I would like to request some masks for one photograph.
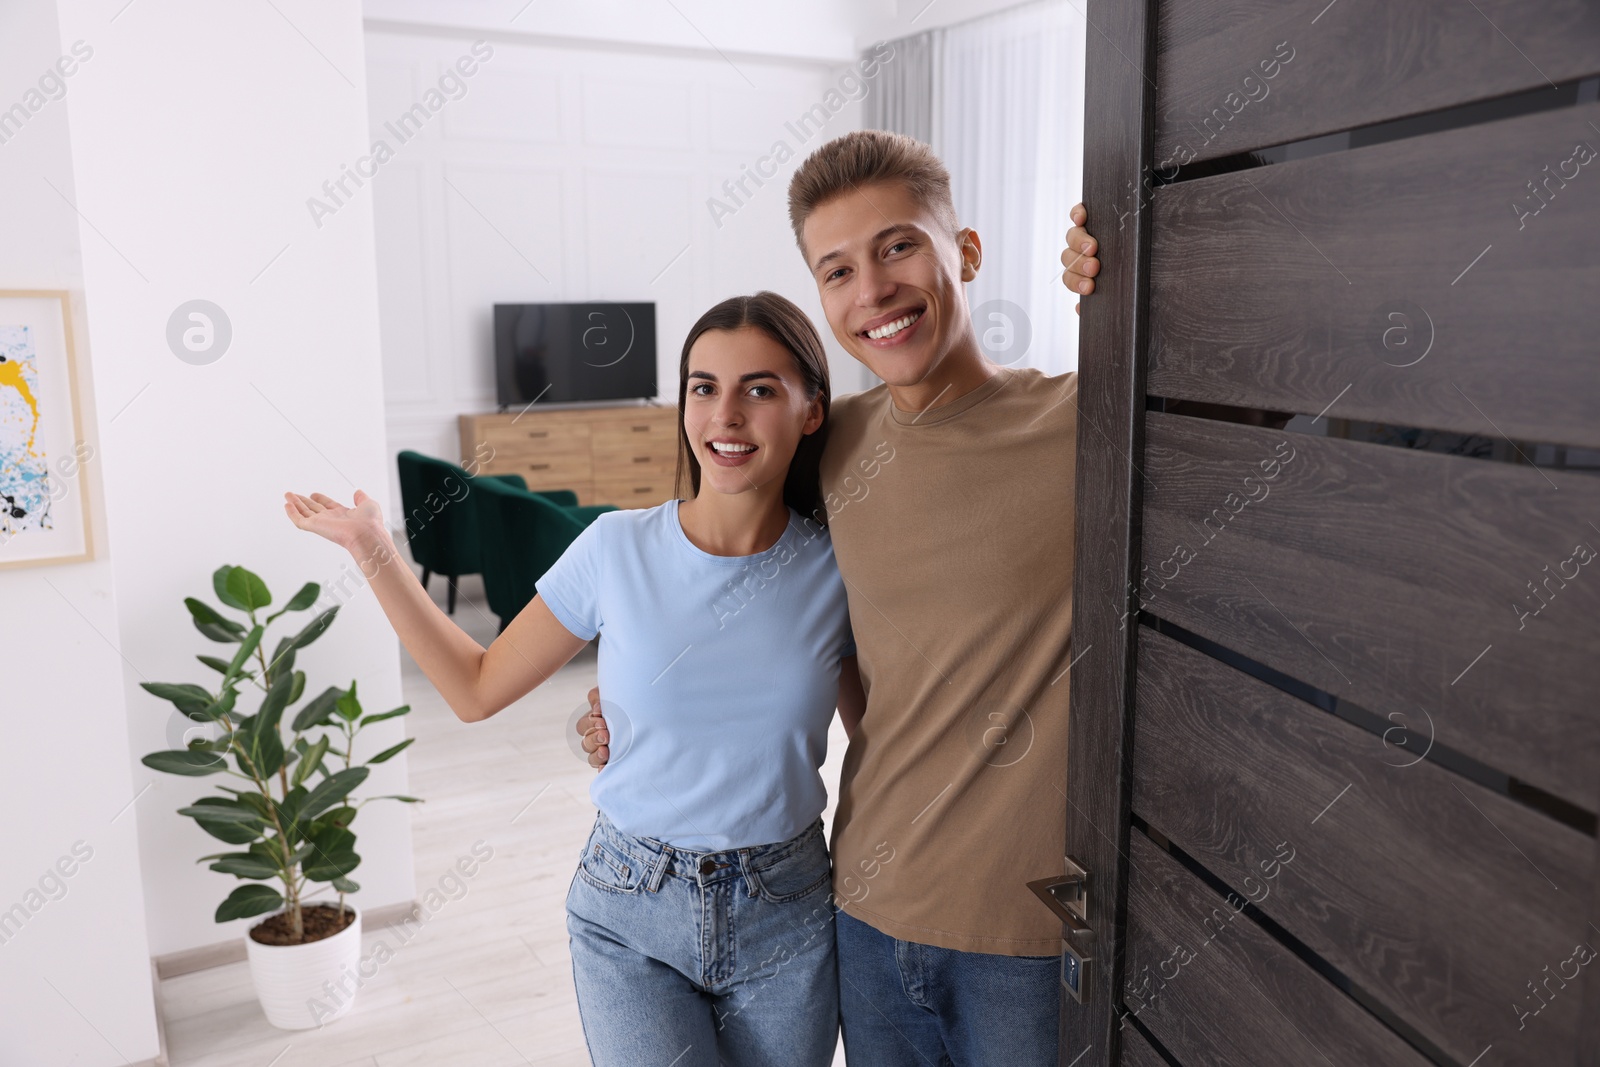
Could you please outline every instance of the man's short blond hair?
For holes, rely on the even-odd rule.
[[[959,229],[950,191],[950,176],[945,166],[928,145],[908,135],[879,130],[857,130],[831,140],[814,151],[793,174],[788,190],[789,215],[797,242],[804,251],[802,236],[805,221],[819,206],[861,185],[896,180],[906,186],[917,200],[934,211],[953,238]]]

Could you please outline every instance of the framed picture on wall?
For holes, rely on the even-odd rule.
[[[69,298],[67,292],[0,290],[0,568],[79,562],[93,558],[85,466],[93,453],[83,436]]]

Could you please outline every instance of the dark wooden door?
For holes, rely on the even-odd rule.
[[[1067,854],[1089,872],[1083,1003],[1063,995],[1062,1064],[1460,1065],[1600,1064],[1600,924],[1595,815],[1600,808],[1600,239],[1600,5],[1587,0],[1090,0],[1084,195],[1104,266],[1098,293],[1083,304]],[[1254,408],[1296,415],[1282,431],[1250,422]]]

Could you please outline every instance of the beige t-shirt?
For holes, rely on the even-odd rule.
[[[835,898],[844,911],[898,939],[954,949],[1010,955],[1051,955],[1060,951],[1061,924],[1024,883],[1062,873],[1075,496],[1076,372],[1049,378],[1036,369],[997,367],[993,378],[953,402],[919,413],[898,410],[883,386],[834,400],[821,474],[834,550],[844,580],[867,700],[865,715],[845,757],[832,839]]]

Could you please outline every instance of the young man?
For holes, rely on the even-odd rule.
[[[963,288],[982,266],[980,237],[955,219],[947,171],[928,147],[904,135],[859,130],[823,145],[798,168],[790,184],[790,220],[836,339],[885,384],[834,400],[821,472],[833,545],[845,586],[868,704],[845,755],[832,843],[842,1019],[848,1061],[873,1067],[950,1063],[1055,1067],[1057,1048],[1061,927],[1025,883],[1061,873],[1071,627],[1077,376],[993,364],[979,346]],[[1079,204],[1063,258],[1068,287],[1087,295],[1099,267]],[[578,723],[594,766],[604,763],[606,731],[593,715]]]

